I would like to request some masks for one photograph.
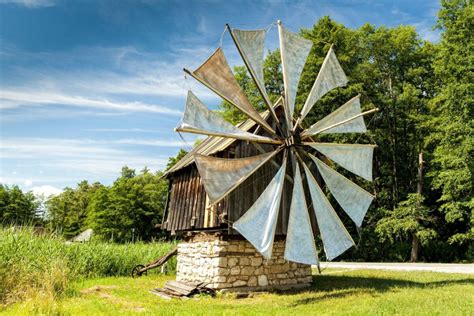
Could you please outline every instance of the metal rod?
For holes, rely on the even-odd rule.
[[[338,126],[344,124],[364,115],[379,111],[379,108],[376,108],[369,110],[356,115],[350,118],[331,125],[327,127],[321,129],[313,133],[309,134],[308,134],[304,132],[302,134],[303,137],[309,137],[307,136],[318,134],[330,129]]]
[[[355,144],[337,143],[322,143],[316,142],[312,141],[314,142],[302,142],[303,146],[304,145],[310,146],[314,144],[325,146],[339,146],[356,147],[374,147],[374,148],[378,147],[378,145],[368,144]]]
[[[238,106],[232,101],[223,95],[218,91],[195,75],[194,74],[194,73],[183,67],[183,71],[208,88],[222,98],[240,110],[246,115],[269,132],[274,135],[278,137],[278,136],[274,130],[261,118],[261,121],[257,120],[249,113],[244,109]]]
[[[185,132],[202,135],[214,136],[228,138],[243,140],[251,142],[256,142],[260,143],[273,144],[279,145],[283,144],[283,140],[277,140],[269,138],[262,136],[261,135],[262,139],[250,139],[243,136],[235,135],[229,135],[222,133],[215,132],[209,131],[202,131],[197,129],[183,128],[177,127],[179,128],[175,128],[175,131],[180,131]]]
[[[280,20],[277,21],[278,28],[280,47],[280,51],[282,66],[282,72],[284,84],[285,92],[285,96],[283,106],[284,104],[284,111],[288,127],[288,131],[287,136],[289,136],[289,133],[292,129],[292,123],[289,110],[288,104],[288,100],[286,94],[287,93],[288,79],[286,75],[284,59],[283,42],[283,33],[282,24]]]

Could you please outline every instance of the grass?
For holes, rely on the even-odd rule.
[[[425,272],[400,272],[367,270],[351,271],[324,270],[322,275],[315,275],[313,285],[309,290],[286,293],[268,293],[256,294],[249,298],[237,299],[232,295],[219,295],[215,298],[205,296],[186,300],[175,299],[168,301],[149,293],[150,289],[161,286],[174,276],[149,275],[136,279],[125,277],[112,277],[75,281],[70,295],[51,302],[44,302],[33,299],[13,305],[4,310],[5,315],[54,314],[63,315],[113,315],[120,314],[187,315],[305,315],[327,314],[364,315],[390,315],[394,314],[409,315],[472,315],[474,310],[474,279],[468,275]]]
[[[231,295],[219,295],[215,298],[204,296],[185,301],[176,299],[168,301],[149,293],[150,289],[162,286],[168,280],[173,279],[174,275],[160,275],[155,268],[150,275],[135,279],[128,277],[131,269],[137,264],[149,262],[169,251],[175,245],[171,243],[133,244],[121,245],[97,242],[81,244],[67,244],[59,237],[45,235],[41,236],[34,235],[31,229],[9,230],[0,230],[0,312],[9,315],[108,315],[125,314],[182,315],[289,315],[334,314],[365,315],[379,314],[428,315],[474,315],[474,278],[469,275],[435,273],[372,271],[368,270],[352,271],[324,270],[322,275],[315,275],[313,285],[309,290],[294,292],[257,294],[245,299],[237,299]]]
[[[127,244],[122,245],[102,242],[91,242],[83,244],[66,244],[64,240],[52,235],[35,235],[30,227],[21,229],[0,229],[0,305],[6,305],[27,299],[36,298],[46,301],[55,301],[65,295],[69,295],[72,290],[71,283],[82,279],[109,276],[128,276],[135,265],[148,263],[170,251],[175,246],[173,243]],[[171,267],[175,266],[174,262],[171,262]]]

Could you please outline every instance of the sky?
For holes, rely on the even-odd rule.
[[[19,185],[22,189],[44,194],[59,193],[65,186],[73,187],[81,180],[110,184],[119,176],[122,166],[126,165],[139,171],[146,166],[153,171],[162,170],[170,157],[176,155],[180,148],[188,150],[197,137],[183,134],[183,139],[173,130],[183,113],[186,91],[191,88],[212,110],[221,100],[182,73],[182,68],[195,69],[221,44],[231,66],[243,64],[227,32],[223,34],[225,23],[240,29],[254,29],[267,28],[279,19],[292,31],[311,27],[320,18],[326,15],[350,28],[356,28],[366,23],[389,26],[407,24],[415,26],[421,37],[431,41],[439,41],[439,32],[433,30],[439,5],[438,0],[379,0],[339,0],[291,1],[287,0],[233,1],[202,0],[198,1],[140,0],[131,1],[87,0],[0,0],[0,184]],[[278,41],[276,28],[271,26],[266,43],[266,49],[276,49]]]

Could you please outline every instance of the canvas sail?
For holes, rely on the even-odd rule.
[[[219,136],[251,141],[266,143],[280,143],[268,137],[261,136],[244,131],[226,121],[219,115],[211,111],[190,91],[188,92],[186,103],[186,108],[181,123],[176,129],[178,131],[207,135]]]
[[[305,199],[305,197],[299,165],[297,162],[294,179],[294,183],[288,223],[288,227],[286,239],[284,258],[290,261],[314,265],[318,264],[318,259],[313,232],[311,227],[311,223]]]
[[[243,236],[261,253],[264,258],[270,259],[272,254],[274,238],[280,205],[286,170],[286,163],[287,159],[285,154],[282,166],[261,195],[245,214],[237,221],[233,224],[233,228],[239,232]]]
[[[354,222],[357,227],[361,227],[365,215],[374,197],[374,196],[369,193],[340,174],[315,157],[310,155],[316,164],[318,169],[322,176],[331,193],[344,210]]]
[[[280,47],[284,87],[285,91],[287,120],[292,128],[292,119],[294,111],[297,90],[301,75],[303,69],[312,46],[312,41],[306,39],[296,34],[285,29],[283,26],[279,25]]]
[[[340,133],[366,133],[366,127],[362,115],[346,122],[343,122],[357,115],[361,114],[360,95],[358,95],[350,100],[340,107],[313,125],[302,133],[302,137],[314,135],[321,133],[321,134]],[[337,124],[337,126],[332,127],[330,126]],[[339,124],[341,122],[345,123]]]
[[[232,33],[237,41],[243,55],[261,87],[265,88],[263,67],[264,55],[264,45],[266,34],[266,30],[246,30],[232,29]]]
[[[337,257],[355,244],[351,237],[345,228],[335,211],[317,183],[308,167],[304,165],[305,172],[309,189],[313,204],[313,208],[315,213],[322,239],[326,256],[329,261]]]
[[[278,121],[276,113],[274,112],[273,105],[269,98],[265,87],[263,66],[264,60],[264,47],[266,35],[266,30],[241,30],[233,28],[231,30],[231,34],[248,70],[264,100],[274,119]]]
[[[335,88],[347,85],[347,78],[334,52],[332,44],[324,60],[320,70],[301,112],[300,116],[300,120],[303,120],[317,101],[328,92]]]
[[[251,157],[232,159],[211,157],[197,154],[195,156],[195,162],[204,185],[207,194],[211,205],[220,200],[228,194],[239,185],[243,182],[265,163],[276,155],[280,151],[276,151],[271,152]]]
[[[221,48],[219,47],[201,66],[192,73],[193,76],[219,95],[244,113],[267,130],[273,133],[275,132],[250,103],[247,97],[235,78],[226,60]]]
[[[312,147],[341,166],[355,174],[369,181],[372,181],[372,172],[373,152],[376,145],[354,144],[321,143],[309,143],[303,143]]]

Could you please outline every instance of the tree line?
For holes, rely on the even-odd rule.
[[[349,79],[348,87],[333,90],[318,101],[305,121],[307,127],[331,112],[350,98],[360,93],[363,110],[378,107],[381,111],[365,119],[369,130],[366,134],[348,135],[325,135],[320,141],[377,144],[374,159],[374,181],[370,183],[356,178],[359,184],[375,194],[376,198],[366,216],[362,230],[358,231],[340,211],[342,219],[353,235],[358,235],[357,247],[344,254],[343,259],[374,261],[386,260],[405,261],[409,260],[444,261],[472,260],[474,256],[473,175],[473,73],[474,57],[472,33],[474,20],[474,9],[471,1],[461,0],[448,1],[442,0],[437,27],[441,32],[441,39],[437,44],[422,40],[413,26],[379,27],[367,24],[353,30],[325,16],[310,29],[300,30],[303,36],[314,42],[300,81],[296,108],[301,109],[330,45],[333,44],[339,60]],[[22,193],[18,187],[0,186],[0,220],[4,222],[42,222],[50,229],[70,238],[89,226],[103,239],[125,242],[135,239],[150,240],[160,235],[155,225],[161,223],[168,187],[166,180],[161,178],[162,172],[152,173],[146,168],[138,173],[124,166],[120,177],[110,186],[84,181],[45,202],[45,216],[38,214],[38,207],[31,193]],[[265,84],[271,99],[275,102],[283,90],[279,50],[268,52],[264,65]],[[234,74],[256,108],[264,111],[264,103],[244,67],[235,67]],[[229,121],[236,123],[245,119],[239,111],[224,102],[219,112]],[[171,157],[169,167],[184,155],[182,150],[177,157]]]

